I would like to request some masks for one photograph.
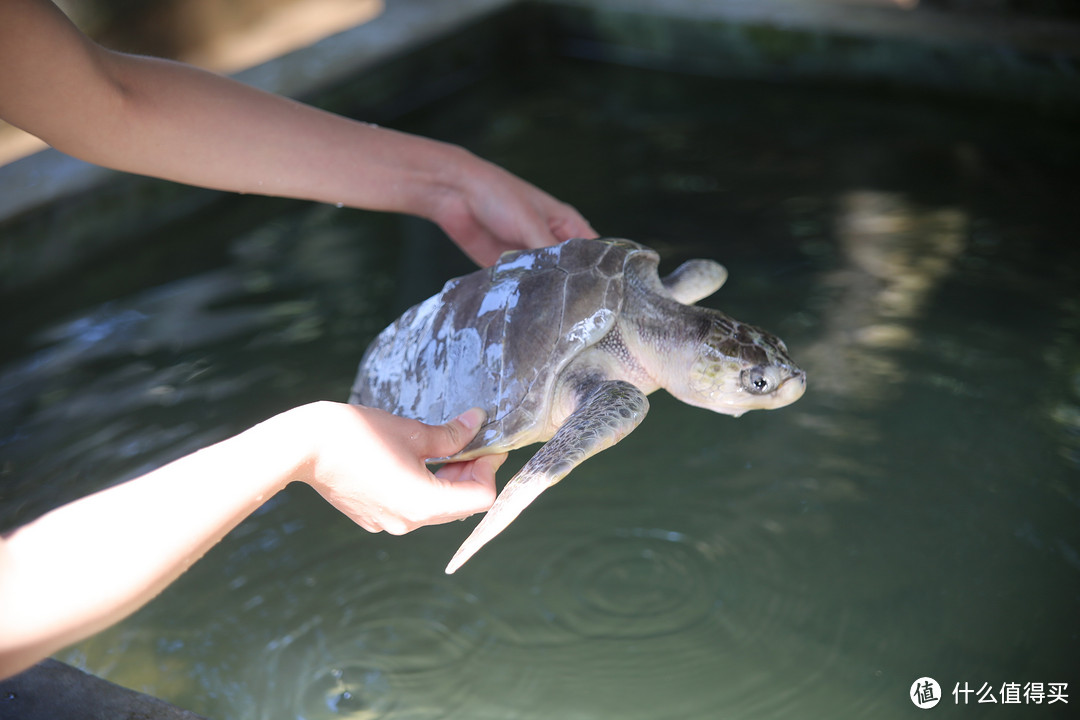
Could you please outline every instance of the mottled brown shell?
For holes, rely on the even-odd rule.
[[[495,266],[447,282],[441,292],[407,311],[376,338],[363,357],[350,400],[430,423],[441,423],[476,405],[488,412],[488,423],[459,457],[501,452],[540,440],[558,377],[570,361],[609,332],[622,310],[626,271],[655,273],[659,258],[654,251],[631,241],[616,239],[574,239],[546,249],[505,253]]]

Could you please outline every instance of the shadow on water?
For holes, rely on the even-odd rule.
[[[906,698],[912,681],[927,674],[940,682],[954,717],[979,714],[952,702],[953,685],[1068,682],[1074,692],[1080,625],[1080,309],[1078,252],[1068,237],[1079,217],[1066,188],[1079,153],[1076,138],[1047,122],[977,107],[937,107],[910,99],[736,83],[558,61],[523,87],[517,78],[497,78],[410,118],[405,129],[461,142],[578,205],[603,232],[655,244],[669,266],[692,255],[718,258],[730,268],[730,283],[709,303],[780,334],[810,375],[808,395],[791,408],[732,419],[683,406],[661,392],[642,428],[546,495],[453,578],[440,571],[468,529],[459,523],[395,538],[363,534],[305,488],[290,488],[264,506],[151,605],[123,623],[62,654],[66,660],[210,716],[224,718],[474,718],[903,717],[914,710]],[[3,526],[27,520],[60,501],[123,479],[301,401],[345,397],[366,342],[404,306],[439,288],[443,259],[422,267],[432,229],[421,224],[299,204],[231,236],[224,264],[42,322],[42,327],[0,374],[3,427]],[[1061,703],[1027,711],[1047,718],[1065,716]]]

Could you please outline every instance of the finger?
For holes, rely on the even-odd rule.
[[[523,243],[526,249],[539,249],[556,244],[562,240],[553,229],[553,225],[558,224],[550,220],[549,216],[535,211],[528,218],[521,232]]]
[[[455,519],[463,518],[476,513],[485,511],[492,506],[496,497],[496,472],[507,458],[506,452],[495,455],[485,456],[475,460],[445,465],[435,474],[444,484],[453,500],[447,503],[447,507],[454,506],[453,515]]]
[[[564,205],[565,211],[564,215],[553,220],[551,232],[560,242],[574,238],[595,238],[600,236],[585,219],[571,206]]]
[[[507,458],[507,452],[484,456],[461,463],[449,463],[443,466],[436,474],[439,478],[458,484],[471,483],[486,487],[494,488],[497,471]]]
[[[509,454],[505,452],[497,454],[489,455],[478,458],[478,462],[484,461],[489,466],[489,470],[493,479],[496,472],[507,459]]]
[[[452,456],[463,448],[470,442],[486,419],[486,412],[480,408],[471,408],[449,422],[436,426],[426,426],[425,431],[419,437],[420,446],[417,450],[426,458],[439,458]]]
[[[480,267],[489,267],[493,265],[507,248],[496,238],[486,231],[472,233],[468,238],[455,236],[451,236],[460,249],[474,262]]]

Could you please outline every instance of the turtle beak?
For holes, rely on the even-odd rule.
[[[776,408],[782,407],[790,404],[801,398],[805,391],[807,381],[805,372],[799,369],[782,383],[775,393],[776,404],[771,407]]]

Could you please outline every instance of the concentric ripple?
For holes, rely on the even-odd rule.
[[[538,575],[536,588],[542,593],[545,610],[555,622],[564,626],[578,636],[598,638],[643,638],[680,632],[701,622],[715,606],[716,598],[710,565],[700,548],[687,536],[677,532],[654,528],[618,529],[605,536],[595,536],[579,539],[545,565]]]
[[[267,649],[267,668],[260,668],[259,675],[275,679],[260,701],[259,718],[375,720],[381,718],[423,719],[445,717],[461,705],[469,686],[461,680],[460,667],[477,646],[484,615],[471,600],[440,579],[398,577],[381,583],[368,584],[347,596],[339,594],[331,609],[324,608],[300,626],[272,641]]]
[[[554,524],[539,524],[490,550],[503,555],[497,566],[512,577],[503,591],[483,599],[511,619],[494,629],[511,633],[477,655],[474,666],[483,676],[505,667],[522,668],[513,691],[487,686],[484,701],[538,708],[522,717],[561,717],[584,713],[627,720],[715,716],[718,709],[730,717],[788,716],[827,675],[844,663],[834,652],[845,632],[847,611],[840,596],[834,609],[821,613],[808,596],[811,569],[800,543],[814,527],[794,517],[766,522],[739,501],[734,505],[697,506],[583,505],[560,509]],[[529,566],[536,568],[527,579],[524,575]]]

